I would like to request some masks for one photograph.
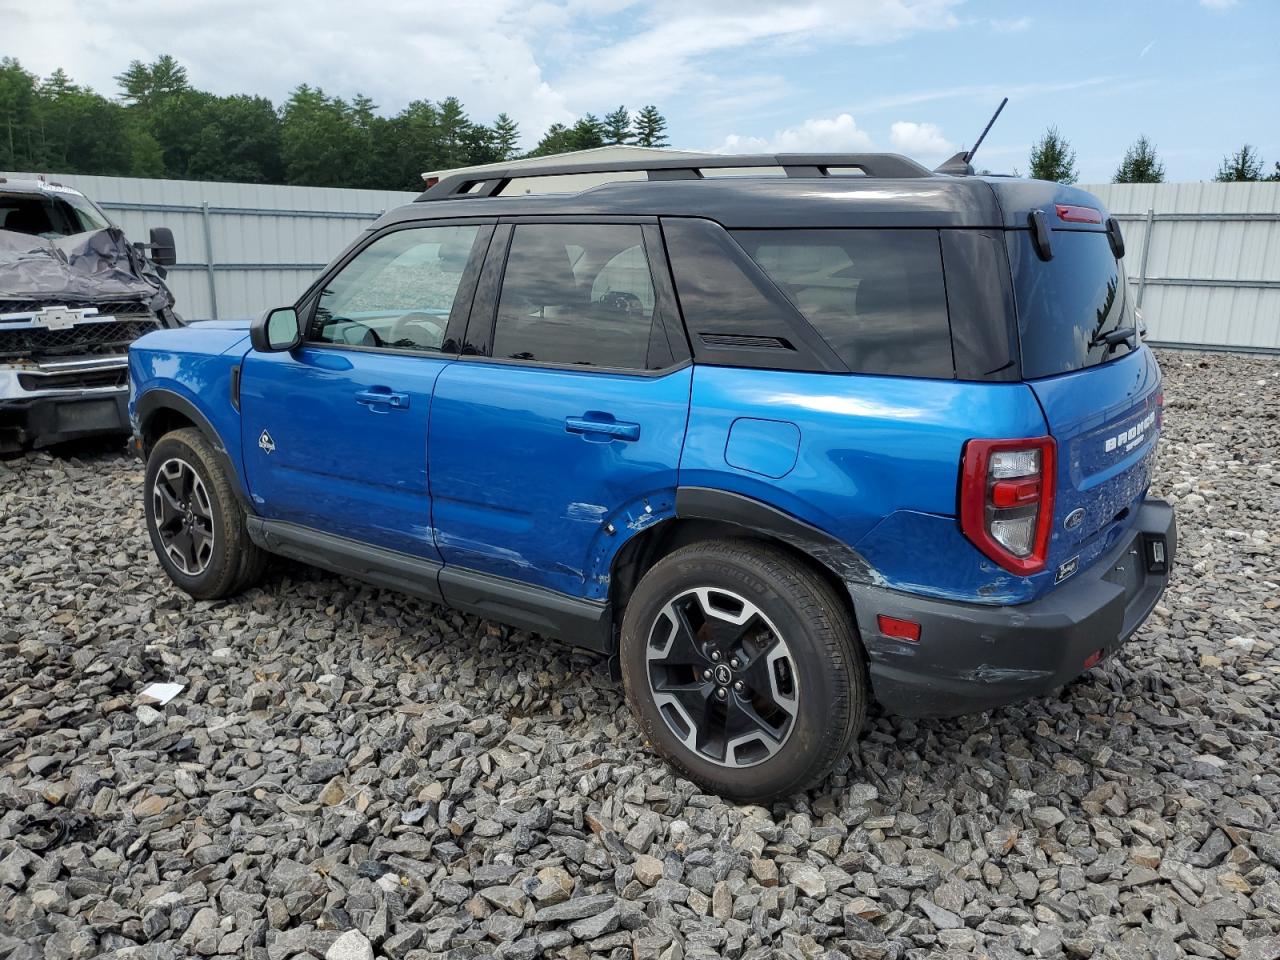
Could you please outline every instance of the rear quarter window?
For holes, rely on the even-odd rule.
[[[1125,274],[1104,232],[1053,230],[1051,239],[1052,259],[1041,261],[1034,248],[1029,230],[1008,231],[1007,241],[1016,302],[1023,377],[1031,379],[1084,369],[1127,354],[1132,348],[1127,342],[1109,346],[1102,338],[1106,333],[1135,325]]]
[[[825,229],[821,230],[741,230],[734,233],[735,238],[853,372],[948,379],[955,375],[939,234],[936,230]]]

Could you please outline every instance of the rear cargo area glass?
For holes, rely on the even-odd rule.
[[[1024,379],[1032,379],[1079,370],[1123,356],[1134,347],[1124,342],[1111,347],[1102,339],[1105,334],[1135,323],[1123,267],[1114,257],[1105,233],[1057,230],[1052,232],[1052,260],[1044,261],[1037,255],[1028,230],[1009,230],[1007,240],[1013,278]]]
[[[822,230],[738,230],[733,235],[853,372],[888,375],[946,378],[955,376],[939,237],[935,230],[826,229]]]

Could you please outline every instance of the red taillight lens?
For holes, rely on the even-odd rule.
[[[966,536],[985,554],[1006,570],[1024,575],[1041,571],[1046,562],[1053,511],[1056,443],[1051,436],[1018,440],[970,440],[965,446],[963,457],[960,502],[961,527]]]
[[[1163,425],[1163,412],[1165,400],[1162,388],[1156,395],[1155,399],[1156,413],[1156,426],[1157,430],[1161,429]]]
[[[994,483],[991,489],[991,499],[992,505],[998,508],[1012,508],[1038,502],[1040,495],[1040,481],[1038,477],[1019,480],[1001,480]]]
[[[1078,205],[1056,204],[1056,212],[1059,219],[1065,222],[1082,223],[1093,223],[1098,224],[1102,223],[1102,212],[1093,208]]]

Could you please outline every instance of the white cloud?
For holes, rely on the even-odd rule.
[[[1079,80],[1045,83],[1029,83],[1010,86],[998,84],[972,85],[960,85],[937,89],[885,96],[853,105],[852,111],[861,114],[951,99],[965,99],[990,100],[993,109],[1003,95],[1015,100],[1024,97],[1066,92],[1109,84],[1114,85],[1119,78],[1115,76],[1099,76]]]
[[[640,28],[622,40],[587,52],[567,73],[565,88],[589,90],[607,102],[634,97],[638,88],[650,99],[667,97],[683,89],[701,86],[708,78],[705,61],[711,56],[744,50],[801,49],[811,44],[836,42],[858,45],[873,45],[893,42],[915,33],[951,29],[960,23],[952,11],[960,0],[805,0],[786,2],[774,0],[654,0],[640,19]]]
[[[539,4],[529,8],[517,0],[475,0],[435,13],[408,0],[391,0],[357,14],[342,0],[259,4],[256,0],[93,0],[49,0],[38,8],[28,6],[6,16],[4,46],[28,69],[43,75],[63,66],[74,80],[112,96],[118,91],[114,78],[134,58],[148,62],[167,51],[184,65],[194,86],[221,94],[255,92],[280,103],[294,86],[304,82],[344,97],[365,92],[385,111],[394,112],[412,100],[458,95],[475,118],[489,120],[504,108],[530,133],[576,116],[567,96],[549,82],[534,52],[542,31],[559,29],[558,9]]]
[[[255,92],[280,103],[300,82],[320,86],[328,93],[348,98],[361,91],[387,112],[395,112],[412,100],[458,95],[474,118],[488,122],[502,109],[514,116],[530,144],[551,122],[569,122],[589,109],[599,113],[619,103],[670,105],[678,96],[701,100],[732,99],[735,90],[723,80],[725,57],[743,65],[781,51],[790,54],[832,44],[848,46],[887,44],[915,34],[952,29],[960,24],[954,12],[962,0],[633,0],[480,0],[426,7],[411,0],[379,0],[355,10],[345,0],[186,0],[46,0],[42,4],[4,4],[4,48],[40,76],[62,66],[74,80],[113,96],[118,90],[113,78],[134,58],[148,62],[168,52],[186,66],[193,85],[220,94]],[[726,110],[750,117],[752,104],[739,102]]]
[[[1156,42],[1154,39],[1143,46],[1138,56],[1139,59],[1143,58],[1152,49]]]
[[[933,123],[920,123],[905,121],[899,121],[891,124],[890,139],[894,147],[911,156],[934,156],[949,155],[956,152],[957,146],[943,136],[941,129]]]
[[[831,118],[812,118],[797,126],[776,131],[772,138],[754,137],[731,134],[712,152],[729,153],[851,152],[869,150],[872,146],[872,138],[859,128],[851,114],[844,113]]]
[[[992,19],[990,22],[993,29],[1000,33],[1019,33],[1028,29],[1031,25],[1032,21],[1030,17],[1023,17],[1014,19]]]
[[[1224,10],[1237,5],[1238,0],[1200,0],[1200,4],[1208,9],[1217,10]]]

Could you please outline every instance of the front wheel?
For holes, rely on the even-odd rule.
[[[148,458],[145,476],[144,509],[151,542],[162,567],[174,583],[196,599],[219,599],[239,592],[261,577],[266,555],[247,536],[244,515],[213,446],[196,428],[183,428],[164,435],[154,446]]]
[[[709,790],[736,800],[765,801],[806,789],[827,774],[836,761],[849,750],[863,722],[867,697],[866,667],[848,607],[824,580],[783,552],[752,540],[720,540],[689,545],[664,558],[645,575],[628,604],[622,625],[621,660],[627,699],[650,743],[678,770]]]

